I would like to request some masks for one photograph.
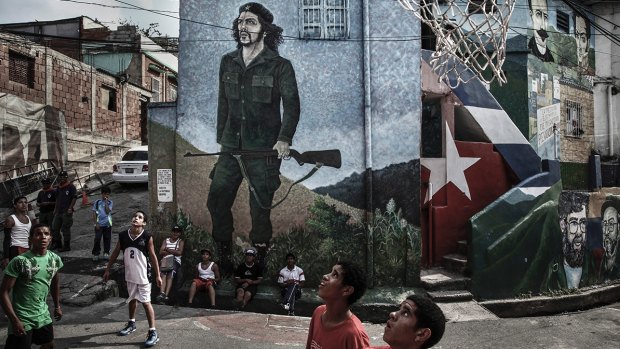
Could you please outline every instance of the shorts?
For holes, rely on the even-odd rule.
[[[203,279],[197,278],[193,279],[193,280],[196,285],[196,290],[199,291],[207,291],[209,286],[215,286],[215,281],[212,279],[205,280]]]
[[[13,334],[7,336],[5,347],[7,349],[30,349],[32,344],[41,345],[52,342],[54,338],[54,334],[52,322],[40,328],[27,331],[25,335],[21,336],[17,336]]]
[[[172,273],[172,277],[174,278],[178,271],[181,266],[181,264],[180,264],[175,260],[173,264],[173,270],[163,271],[160,270],[160,275],[163,279],[163,277],[168,275],[168,274]]]
[[[129,296],[127,300],[128,302],[134,299],[141,303],[151,303],[151,283],[145,284],[138,284],[130,282],[127,282],[127,288]]]
[[[248,286],[243,290],[246,292],[250,292],[252,296],[252,298],[256,295],[258,287],[258,285],[253,284]],[[244,289],[240,287],[239,287],[236,289]]]

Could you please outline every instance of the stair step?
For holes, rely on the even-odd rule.
[[[435,268],[431,269],[426,269],[421,271],[421,283],[424,290],[431,291],[463,290],[469,289],[470,282],[470,278],[466,277],[461,274],[457,274],[449,271],[443,268]]]
[[[460,254],[467,256],[468,254],[468,244],[467,240],[459,240],[457,243],[457,252]]]
[[[468,261],[466,255],[456,254],[444,255],[443,259],[445,268],[450,271],[464,275],[468,272],[467,267],[467,263]]]
[[[430,298],[437,302],[457,302],[468,301],[473,299],[473,295],[471,292],[464,290],[448,290],[446,291],[437,291],[427,292]]]

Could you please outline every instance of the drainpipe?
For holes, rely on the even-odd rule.
[[[371,78],[370,35],[369,12],[370,11],[369,0],[363,0],[363,39],[364,51],[363,58],[364,70],[363,74],[364,78],[364,122],[365,144],[365,158],[366,176],[365,187],[366,211],[373,215],[372,198],[373,192],[372,181],[372,171],[373,167],[372,160],[372,111],[371,88]],[[368,287],[371,288],[374,286],[374,250],[372,242],[368,241],[367,261]],[[367,222],[369,222],[369,216],[367,213]]]
[[[610,156],[614,155],[614,142],[613,138],[614,134],[613,129],[613,108],[612,91],[615,84],[611,84],[607,86],[608,108],[608,130],[609,154]]]

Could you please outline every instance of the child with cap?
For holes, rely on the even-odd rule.
[[[324,275],[318,289],[318,294],[326,303],[317,307],[313,313],[309,328],[306,348],[339,349],[354,349],[365,348],[369,346],[369,338],[360,320],[351,312],[350,308],[366,291],[366,278],[364,272],[358,267],[348,262],[340,261],[333,266],[329,274]]]
[[[201,261],[197,266],[195,277],[190,287],[188,301],[188,305],[192,307],[193,300],[197,291],[206,291],[210,301],[210,305],[212,308],[216,306],[215,299],[215,291],[214,287],[220,280],[220,274],[218,265],[211,260],[212,256],[212,252],[208,249],[203,249],[200,251],[201,257]]]
[[[237,267],[235,274],[235,280],[237,287],[236,291],[235,306],[238,309],[243,309],[254,296],[257,292],[258,286],[263,279],[262,270],[255,260],[257,253],[255,248],[252,247],[245,250],[245,261]]]
[[[161,293],[156,300],[159,303],[164,303],[168,301],[170,292],[174,278],[181,266],[181,260],[184,248],[184,242],[181,238],[182,232],[182,228],[175,224],[171,229],[171,235],[163,241],[159,251],[160,256],[162,257],[160,267],[160,274],[162,281]]]

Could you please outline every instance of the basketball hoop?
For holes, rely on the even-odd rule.
[[[501,68],[506,58],[505,54],[508,26],[515,4],[517,0],[504,0],[499,4],[500,0],[397,0],[403,7],[411,12],[424,23],[429,26],[436,36],[437,40],[436,51],[433,52],[429,63],[436,74],[453,89],[461,83],[465,83],[476,77],[482,81],[489,84],[496,79],[500,85],[507,82],[504,72]],[[467,73],[467,69],[473,71],[474,75]]]

